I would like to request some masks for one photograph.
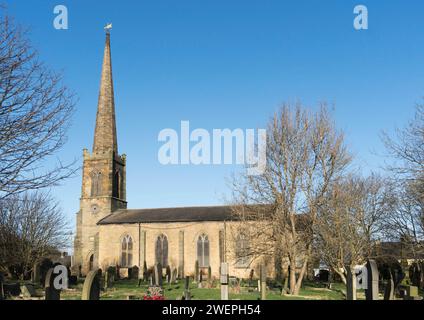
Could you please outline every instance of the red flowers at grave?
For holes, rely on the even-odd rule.
[[[163,289],[160,287],[155,286],[153,287],[149,287],[146,293],[143,298],[143,300],[165,300],[164,294],[163,293]]]

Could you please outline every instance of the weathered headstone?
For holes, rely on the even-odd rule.
[[[76,286],[78,284],[78,280],[77,276],[73,275],[70,275],[68,279],[68,284],[74,286]]]
[[[84,282],[82,294],[82,300],[99,300],[100,296],[100,283],[99,274],[98,270],[94,270],[89,272]]]
[[[147,266],[147,262],[145,261],[144,260],[142,272],[143,276],[143,281],[147,281],[149,277],[148,267]]]
[[[171,283],[171,269],[169,265],[166,268],[166,280],[168,285],[172,284]]]
[[[36,295],[36,291],[34,285],[30,284],[25,284],[21,286],[21,292],[24,298],[28,298],[35,297]]]
[[[367,265],[366,263],[367,271],[367,289],[365,290],[366,300],[378,300],[379,286],[379,272],[375,260],[368,260]]]
[[[10,296],[8,295],[13,296],[15,297],[20,295],[21,293],[20,284],[18,283],[11,283],[7,284],[3,282],[3,297]]]
[[[46,258],[45,260],[44,258],[40,265],[40,283],[44,288],[46,281],[46,276],[50,268],[54,268],[52,267],[54,266],[51,260]]]
[[[3,285],[4,281],[4,277],[2,272],[0,272],[0,300],[3,300],[4,298],[4,290]]]
[[[423,299],[420,295],[419,297],[419,292],[418,287],[414,286],[407,286],[406,289],[406,295],[404,296],[404,300],[421,300]]]
[[[54,281],[56,277],[58,275],[54,273],[54,268],[50,268],[47,273],[45,279],[45,300],[60,300],[60,292],[61,290],[55,288]]]
[[[203,270],[200,270],[199,275],[199,287],[201,287],[203,280]]]
[[[39,284],[40,283],[41,273],[40,265],[37,263],[35,263],[33,267],[33,269],[31,275],[31,279],[32,283],[37,284]]]
[[[78,265],[78,274],[77,275],[78,279],[82,277],[82,266],[80,265]]]
[[[384,296],[384,300],[394,300],[394,290],[395,286],[394,284],[393,277],[390,277],[390,278],[387,282],[385,289]]]
[[[197,282],[199,281],[199,275],[200,277],[199,268],[199,263],[196,259],[195,264],[195,277],[194,281]]]
[[[228,297],[229,290],[228,286],[229,278],[229,267],[228,263],[223,262],[222,264],[221,262],[220,272],[221,272],[220,276],[221,292],[221,300],[228,300],[229,296]]]
[[[176,283],[178,275],[178,269],[176,268],[174,268],[171,275],[171,283]]]
[[[115,279],[119,280],[120,278],[120,274],[121,274],[119,265],[116,265],[115,268]]]
[[[163,282],[162,275],[162,267],[160,263],[157,263],[154,268],[154,272],[155,284],[157,286],[162,286],[162,280]]]
[[[261,300],[266,300],[266,268],[264,264],[263,263],[260,267],[260,273],[261,291]]]
[[[249,286],[251,287],[253,284],[254,273],[254,269],[251,269],[250,273],[249,274]]]
[[[131,269],[131,273],[130,278],[133,279],[138,279],[139,277],[139,270],[138,266],[133,266]]]
[[[183,295],[182,299],[185,300],[191,300],[190,285],[190,277],[188,276],[186,276],[185,281],[185,283]]]

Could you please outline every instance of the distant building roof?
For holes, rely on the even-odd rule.
[[[204,206],[202,207],[181,207],[167,208],[145,209],[129,209],[117,210],[99,221],[97,225],[125,224],[146,223],[198,222],[238,221],[239,219],[238,215],[234,213],[234,206]],[[272,206],[266,205],[253,205],[245,208],[251,211],[259,210],[263,213],[263,217],[266,221],[266,217],[272,210]],[[298,226],[299,230],[303,230],[306,226],[308,222],[308,216],[305,214],[299,214],[297,217]]]
[[[99,225],[120,224],[145,223],[158,223],[181,222],[191,222],[214,221],[218,221],[235,220],[236,218],[233,214],[231,206],[211,206],[207,207],[192,207],[170,208],[146,209],[133,209],[119,210],[102,219],[98,223]]]

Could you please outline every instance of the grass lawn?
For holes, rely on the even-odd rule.
[[[315,284],[310,283],[305,283],[304,287],[301,291],[299,296],[296,297],[284,295],[283,297],[278,289],[268,291],[267,296],[267,300],[343,300],[344,297],[340,290],[345,290],[343,284],[335,284],[331,290]],[[101,292],[101,300],[125,300],[129,296],[133,296],[138,299],[142,299],[148,287],[147,284],[143,284],[139,287],[137,286],[138,280],[121,280],[115,282],[113,288]],[[220,300],[220,288],[209,289],[205,288],[198,288],[196,284],[191,284],[190,290],[193,300]],[[164,284],[164,294],[166,300],[174,300],[178,299],[182,296],[184,287],[183,280],[178,283],[169,286]],[[234,293],[230,289],[229,300],[258,300],[261,294],[254,289],[256,288],[251,288],[252,293],[246,288],[241,288],[240,293]],[[61,292],[61,298],[67,300],[77,300],[81,298],[82,286],[80,282],[76,287]]]

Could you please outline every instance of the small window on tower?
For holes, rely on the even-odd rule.
[[[97,171],[94,171],[90,173],[91,179],[91,196],[93,197],[101,195],[101,182],[102,176],[101,172]]]

